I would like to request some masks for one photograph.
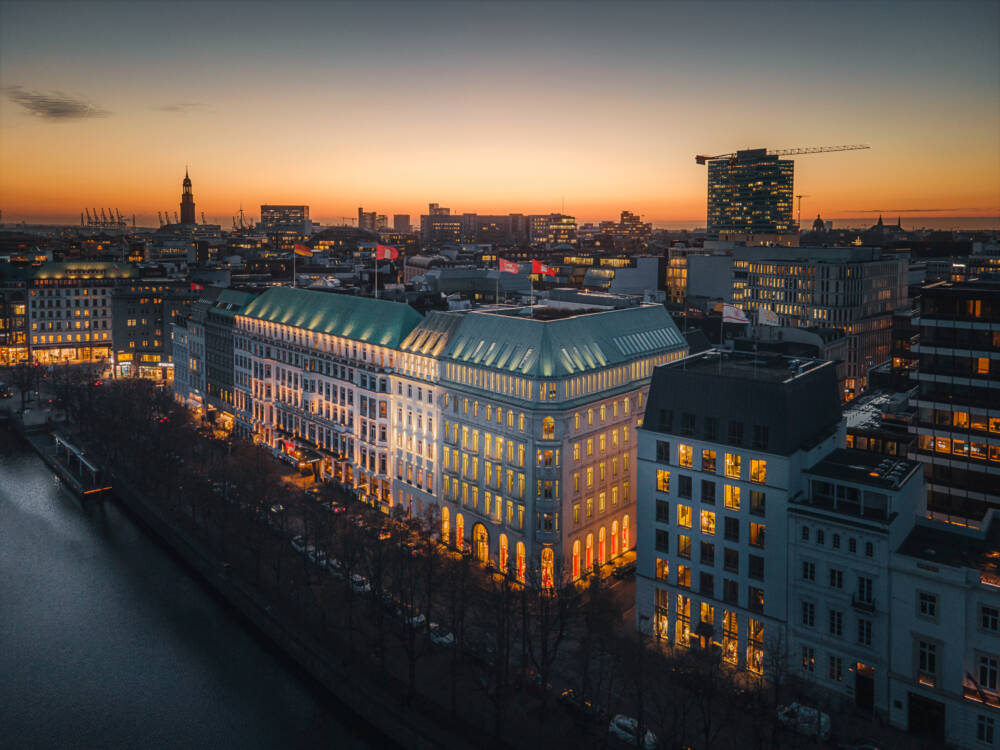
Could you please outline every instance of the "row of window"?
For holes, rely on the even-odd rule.
[[[800,532],[802,541],[809,541],[815,538],[815,543],[820,546],[824,546],[826,542],[826,533],[824,529],[817,528],[814,535],[813,530],[808,525],[803,525]],[[833,533],[831,536],[831,547],[834,549],[841,549],[842,545],[842,538],[840,533]],[[852,554],[857,553],[858,547],[858,540],[854,537],[848,537],[847,550]],[[864,553],[866,557],[873,557],[875,550],[874,542],[866,541],[864,545]]]
[[[691,506],[678,504],[676,510],[676,520],[677,526],[683,529],[692,529],[696,516],[701,534],[709,536],[716,536],[716,512],[702,508],[696,515]],[[749,526],[749,544],[763,549],[765,545],[766,524],[750,521]],[[728,541],[740,542],[740,519],[724,515],[724,538]],[[670,507],[668,501],[656,500],[656,522],[662,524],[670,524]],[[659,528],[656,533],[668,533]]]
[[[702,426],[700,434],[701,439],[710,442],[724,442],[730,445],[744,445],[744,422],[735,420],[728,421],[724,440],[719,428],[719,419],[715,417],[705,416],[701,418]],[[698,419],[696,414],[687,412],[681,412],[677,434],[686,437],[698,437],[698,432],[696,428]],[[754,424],[750,447],[754,449],[766,450],[769,446],[769,428],[764,425]],[[658,414],[659,420],[658,428],[660,432],[670,433],[674,432],[674,410],[660,409]]]
[[[743,494],[740,486],[724,484],[723,489],[724,505],[728,510],[741,511]],[[749,513],[761,516],[766,515],[766,492],[752,489],[749,493]],[[699,502],[711,505],[716,505],[717,485],[713,480],[700,480]],[[679,474],[675,496],[680,499],[693,499],[693,480],[689,475]],[[667,494],[671,494],[671,471],[659,469],[657,473],[657,491]],[[657,500],[657,520],[661,522],[669,522],[669,518],[665,517],[662,511],[670,506],[667,501]]]
[[[694,448],[690,445],[678,443],[676,461],[672,461],[670,442],[657,440],[656,445],[656,461],[662,463],[674,463],[683,468],[694,469]],[[723,474],[727,478],[738,480],[742,479],[742,458],[740,454],[724,452]],[[759,484],[765,484],[767,480],[767,461],[763,459],[750,459],[749,464],[750,468],[748,481]],[[717,452],[713,449],[701,449],[699,471],[715,474],[717,470]],[[665,473],[665,479],[669,484],[669,472]],[[658,485],[661,470],[658,470]]]
[[[672,633],[675,646],[690,647],[692,639],[692,602],[689,596],[682,594],[676,595],[673,617],[673,631],[671,627],[671,596],[668,590],[657,588],[655,594],[654,631],[658,638],[670,639]],[[740,619],[736,611],[722,610],[721,642],[716,641],[716,606],[703,600],[698,606],[699,623],[696,629],[701,646],[705,647],[714,642],[720,644],[723,661],[735,665],[739,662]],[[749,671],[759,674],[763,673],[764,641],[764,622],[748,616],[746,624],[746,640],[745,665]]]

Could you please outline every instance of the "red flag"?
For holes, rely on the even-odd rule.
[[[500,272],[513,273],[518,273],[519,269],[518,264],[514,262],[508,261],[502,258],[498,258]]]
[[[742,310],[742,309],[734,305],[728,304],[723,304],[723,323],[738,323],[747,324],[750,322]]]
[[[397,249],[392,246],[388,246],[380,244],[376,244],[376,260],[393,260],[397,259],[399,254]]]
[[[204,290],[204,286],[195,282],[191,282],[190,285],[190,289],[193,291],[202,291]]]
[[[555,276],[556,272],[555,269],[549,267],[545,264],[537,260],[532,260],[532,273],[549,276]]]
[[[294,247],[294,254],[305,257],[313,257],[313,251],[305,245],[295,244]]]

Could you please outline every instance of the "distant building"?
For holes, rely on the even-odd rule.
[[[533,244],[541,244],[551,248],[562,244],[574,246],[578,243],[577,226],[575,217],[554,213],[542,215],[533,215],[527,217],[529,241]]]
[[[393,214],[393,230],[397,233],[409,233],[412,231],[412,227],[409,214]]]
[[[276,234],[291,235],[300,240],[307,238],[312,234],[313,226],[310,217],[309,205],[261,205],[261,217],[259,229],[269,236]]]
[[[441,207],[435,203],[430,203],[428,214],[421,215],[421,239],[423,243],[433,245],[447,243],[457,243],[461,241],[463,236],[463,222],[461,216],[452,216],[448,207]]]
[[[180,205],[180,225],[193,225],[196,223],[195,212],[195,203],[193,198],[192,185],[190,178],[186,169],[185,177],[182,184],[182,195]]]
[[[358,228],[365,231],[373,232],[377,232],[377,215],[375,211],[365,212],[362,207],[358,207]]]
[[[788,244],[798,232],[793,220],[793,197],[794,161],[767,154],[766,149],[752,149],[737,152],[734,158],[718,159],[708,161],[708,208],[707,229],[709,238],[741,240],[751,244]]]

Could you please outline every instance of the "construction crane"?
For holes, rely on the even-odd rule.
[[[805,198],[812,197],[808,195],[799,194],[799,195],[794,196],[798,201],[797,215],[797,219],[796,223],[801,227],[801,207],[802,199]]]
[[[866,144],[855,144],[853,145],[845,145],[782,149],[773,150],[768,148],[766,152],[768,156],[788,156],[858,150],[870,149],[870,145]],[[697,164],[704,165],[709,161],[722,160],[732,160],[736,158],[739,152],[716,155],[696,155],[695,159]]]

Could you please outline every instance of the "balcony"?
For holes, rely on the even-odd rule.
[[[851,604],[853,608],[859,611],[868,613],[870,614],[875,612],[876,608],[876,604],[874,599],[868,600],[861,598],[856,592],[852,594]]]

